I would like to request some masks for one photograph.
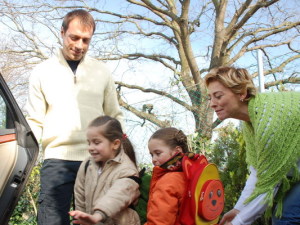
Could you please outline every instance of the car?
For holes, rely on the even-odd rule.
[[[39,151],[39,145],[22,112],[0,72],[0,153],[0,160],[1,158],[0,168],[0,224],[5,225],[7,224],[16,206],[32,170],[36,163]]]

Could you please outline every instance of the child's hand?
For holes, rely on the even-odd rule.
[[[93,215],[88,214],[77,210],[75,211],[68,212],[70,213],[68,214],[74,218],[73,223],[77,224],[86,225],[93,225],[97,223],[102,220],[102,218],[101,214],[96,213]]]

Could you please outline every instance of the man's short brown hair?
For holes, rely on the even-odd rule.
[[[62,29],[66,32],[68,28],[70,23],[73,19],[78,18],[81,24],[85,25],[83,26],[91,27],[93,30],[93,34],[95,30],[95,23],[94,19],[90,13],[85,10],[81,9],[76,9],[78,10],[74,10],[66,14],[66,15],[63,20],[62,25]]]

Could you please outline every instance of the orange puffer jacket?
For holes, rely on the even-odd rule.
[[[152,178],[150,186],[150,190],[148,203],[147,208],[147,223],[144,225],[179,225],[179,212],[185,192],[186,188],[186,183],[184,173],[179,171],[172,171],[156,166],[153,170]]]

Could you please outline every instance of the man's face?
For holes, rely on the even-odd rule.
[[[88,50],[89,46],[93,33],[93,28],[91,27],[86,26],[80,23],[79,19],[75,18],[69,23],[69,27],[65,32],[62,28],[61,33],[61,34],[63,42],[63,49],[62,51],[64,56],[66,60],[77,61],[81,60]]]

